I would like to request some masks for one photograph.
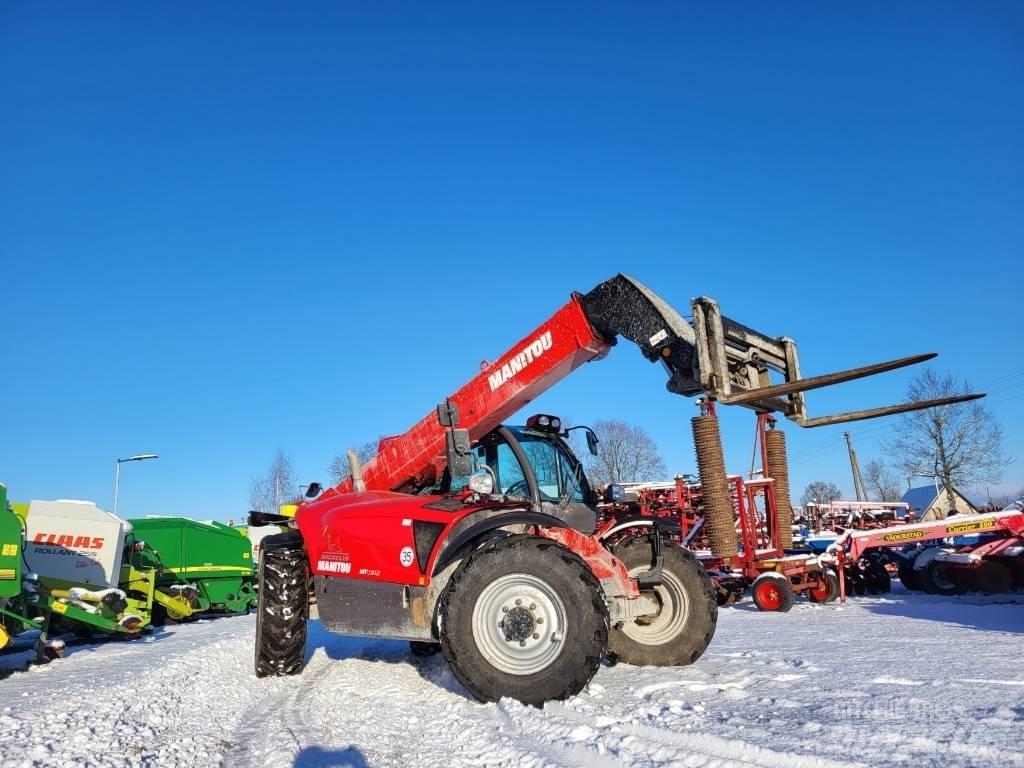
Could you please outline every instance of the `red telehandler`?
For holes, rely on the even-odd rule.
[[[633,341],[649,361],[664,364],[671,393],[782,414],[806,427],[875,417],[964,399],[918,402],[818,418],[807,417],[802,392],[923,361],[929,354],[808,379],[801,378],[795,344],[787,338],[769,338],[722,316],[715,301],[702,297],[692,301],[692,324],[653,292],[629,277],[619,274],[585,294],[574,293],[567,304],[402,435],[381,439],[376,456],[361,465],[350,450],[351,478],[321,493],[315,483],[293,518],[253,511],[249,523],[288,525],[287,531],[262,540],[255,664],[258,676],[301,672],[311,605],[327,629],[346,634],[410,640],[416,653],[443,652],[458,680],[483,702],[506,696],[534,705],[576,694],[589,682],[606,656],[637,665],[684,665],[694,662],[711,642],[717,619],[717,601],[707,574],[690,552],[669,542],[653,521],[606,542],[597,526],[597,500],[556,416],[537,414],[519,428],[502,422],[581,365],[606,356],[619,335]],[[704,494],[729,498],[714,409],[693,420]],[[732,508],[726,503],[709,506],[730,518],[712,525],[732,527]],[[586,429],[588,446],[594,452],[597,438]]]

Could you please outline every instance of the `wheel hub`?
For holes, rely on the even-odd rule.
[[[529,608],[519,606],[509,609],[501,623],[505,638],[511,642],[520,642],[532,637],[535,633],[537,622],[533,612]]]
[[[472,620],[474,639],[479,650],[487,662],[503,672],[520,675],[534,674],[549,666],[560,654],[564,648],[568,623],[566,609],[560,597],[544,579],[533,574],[516,573],[498,577],[482,591],[474,607]]]

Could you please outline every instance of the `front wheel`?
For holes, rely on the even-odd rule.
[[[308,573],[306,556],[301,536],[295,531],[266,537],[261,543],[258,571],[259,584],[255,650],[255,672],[258,677],[292,675],[301,672],[304,662],[309,606]]]
[[[470,693],[481,701],[493,701],[506,696],[537,707],[549,700],[564,699],[581,691],[594,676],[608,648],[608,614],[599,583],[582,558],[559,544],[540,537],[514,536],[490,541],[470,555],[454,573],[441,599],[441,646],[455,676]]]
[[[691,552],[680,547],[666,543],[662,547],[662,583],[650,590],[659,605],[658,614],[623,623],[613,628],[609,637],[609,655],[618,661],[638,666],[680,666],[692,664],[705,652],[715,632],[718,613],[718,601],[714,587],[703,567]],[[629,539],[613,548],[613,553],[624,563],[630,576],[634,577],[651,569],[652,551],[648,537]]]

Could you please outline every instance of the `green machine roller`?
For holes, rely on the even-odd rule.
[[[160,517],[148,517],[130,520],[136,558],[140,558],[144,564],[157,567],[158,572],[154,602],[154,624],[165,618],[180,620],[191,615],[210,611],[245,612],[255,603],[256,596],[253,587],[253,567],[250,541],[245,534],[229,526],[215,522],[202,522],[184,518]]]

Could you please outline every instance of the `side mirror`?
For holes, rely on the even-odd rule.
[[[588,429],[586,432],[586,440],[589,451],[591,455],[596,456],[598,455],[597,447],[599,442],[599,440],[594,432]]]
[[[605,491],[604,498],[605,502],[617,503],[625,502],[625,491],[624,487],[618,484],[613,483],[608,485]]]
[[[473,466],[469,431],[465,429],[450,429],[446,435],[446,459],[449,473],[452,478],[470,476],[473,471]]]
[[[321,484],[317,482],[313,482],[309,484],[305,493],[305,497],[310,499],[314,498],[320,494],[322,490]]]

